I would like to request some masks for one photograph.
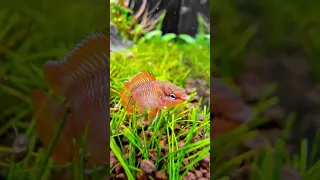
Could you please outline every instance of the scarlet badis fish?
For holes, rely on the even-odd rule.
[[[66,103],[62,104],[52,100],[47,93],[42,90],[33,90],[31,94],[31,98],[36,126],[42,142],[45,147],[49,146],[53,139],[54,129],[62,118],[65,110],[68,106],[69,111],[66,122],[51,155],[56,164],[64,164],[71,161],[80,162],[80,153],[82,145],[81,138],[79,140],[79,134],[83,133],[86,126],[88,125],[87,141],[86,148],[87,155],[85,164],[87,172],[95,167],[101,167],[110,160],[109,147],[110,140],[109,131],[109,123],[110,119],[109,114],[109,59],[110,53],[109,30],[96,32],[88,36],[73,49],[60,61],[49,61],[44,64],[44,76],[50,87],[54,92],[66,98]],[[75,139],[75,144],[72,143]]]
[[[139,114],[145,113],[147,109],[151,109],[149,113],[148,120],[150,122],[152,121],[151,125],[153,125],[159,114],[159,110],[163,109],[165,107],[169,108],[175,106],[184,102],[188,99],[188,95],[179,87],[173,84],[168,82],[158,81],[151,73],[147,72],[140,72],[135,75],[128,81],[125,81],[124,84],[125,90],[120,90],[121,102],[123,107],[127,107],[126,111],[130,114],[134,111],[136,106],[136,108]]]
[[[210,101],[212,114],[220,116],[214,118],[214,120],[211,125],[211,130],[213,135],[217,135],[225,133],[237,127],[242,124],[247,122],[251,120],[252,116],[252,112],[251,108],[244,104],[242,100],[229,88],[225,85],[217,78],[211,77],[211,90],[210,94],[211,96]]]

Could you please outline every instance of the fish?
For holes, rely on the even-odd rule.
[[[52,90],[56,94],[64,98],[65,102],[59,102],[50,97],[48,93],[40,89],[33,89],[30,96],[35,121],[35,125],[41,141],[46,149],[53,140],[54,130],[57,126],[64,115],[65,110],[68,109],[67,118],[52,152],[51,157],[56,164],[63,165],[72,162],[79,163],[82,144],[80,136],[84,131],[87,125],[88,127],[86,145],[85,172],[89,173],[92,172],[93,168],[100,169],[110,160],[109,148],[110,140],[109,130],[110,126],[109,103],[109,86],[110,72],[109,68],[110,60],[109,61],[110,53],[109,29],[98,31],[88,35],[72,49],[59,61],[48,60],[44,65],[44,79]]]
[[[211,115],[216,116],[210,119],[214,121],[211,123],[211,127],[212,135],[215,136],[220,135],[230,131],[234,129],[242,124],[249,122],[252,118],[253,114],[252,109],[243,102],[237,94],[224,84],[218,79],[212,76],[210,80],[211,84],[210,95],[211,95],[210,102],[210,107]]]
[[[188,100],[189,98],[185,91],[179,87],[171,83],[156,80],[153,74],[149,72],[138,72],[129,80],[124,82],[124,90],[119,91],[122,106],[127,108],[126,111],[130,114],[136,110],[140,114],[147,112],[147,109],[150,109],[148,116],[148,121],[153,125],[159,115],[160,110],[166,107],[169,108],[180,104]]]

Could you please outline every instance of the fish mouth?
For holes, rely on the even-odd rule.
[[[189,96],[187,95],[183,97],[182,96],[182,100],[187,101],[189,98]]]

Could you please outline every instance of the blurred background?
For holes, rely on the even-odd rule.
[[[127,6],[132,9],[135,13],[139,14],[145,11],[149,12],[148,16],[152,17],[156,17],[160,15],[164,10],[166,13],[162,25],[161,29],[164,34],[168,33],[183,34],[187,34],[193,37],[198,33],[199,24],[197,15],[202,15],[206,22],[209,26],[210,20],[210,7],[209,9],[210,1],[208,0],[199,0],[201,1],[193,0],[127,0]],[[117,2],[121,0],[111,0]]]
[[[0,10],[0,133],[0,179],[34,179],[37,173],[35,169],[41,165],[38,160],[41,144],[37,135],[32,115],[32,110],[29,98],[30,90],[39,88],[51,92],[43,78],[43,64],[49,60],[59,60],[73,47],[88,34],[108,27],[109,6],[106,1],[98,0],[81,0],[77,1],[65,0],[52,1],[48,0],[34,0],[28,1],[2,0]],[[200,44],[208,45],[210,40],[208,33],[200,37],[196,35],[204,31],[199,28],[199,14],[203,17],[200,22],[209,30],[209,1],[184,1],[180,0],[162,1],[137,1],[128,1],[130,7],[134,8],[134,14],[138,16],[145,12],[144,6],[153,10],[148,18],[157,19],[152,16],[160,17],[164,9],[168,12],[164,18],[161,29],[164,34],[172,33],[185,35],[180,38],[196,47]],[[129,37],[141,37],[146,33],[156,29],[155,23],[148,21],[145,30],[136,36],[132,27],[121,26],[119,31],[124,32],[128,31]],[[54,173],[46,172],[46,176],[55,179],[70,179],[70,172],[53,168]],[[204,63],[208,68],[208,62],[196,62],[200,67],[194,73],[202,77],[208,77],[209,69],[205,70],[201,67]],[[200,59],[208,56],[208,47],[207,51],[199,52],[195,56]],[[209,93],[208,84],[204,82],[206,86],[203,91],[207,97]],[[164,43],[172,40],[172,34],[162,41]],[[142,18],[138,18],[140,23],[144,23]],[[157,36],[152,36],[151,40],[157,39]],[[125,38],[122,33],[117,37]],[[204,102],[208,104],[208,96]],[[137,39],[131,38],[134,43]],[[200,83],[195,81],[195,86]],[[129,29],[120,29],[124,27]]]
[[[27,177],[33,179],[35,170],[25,171],[25,169],[32,168],[39,162],[35,160],[37,150],[40,146],[36,133],[32,119],[32,111],[29,96],[32,89],[38,88],[48,90],[42,76],[43,64],[48,60],[60,60],[70,49],[87,35],[95,31],[108,27],[108,16],[106,16],[109,12],[108,6],[105,1],[99,0],[81,0],[77,1],[65,0],[49,1],[51,0],[34,0],[28,1],[6,0],[2,0],[0,8],[0,117],[0,175],[1,179],[24,179]],[[13,145],[14,139],[15,141],[19,133],[27,137],[20,139],[23,142]],[[25,160],[14,165],[12,161],[12,151],[17,161]],[[26,159],[27,149],[29,149],[29,154]],[[57,175],[56,179],[62,178]]]
[[[319,156],[320,102],[320,23],[320,13],[318,9],[320,2],[308,0],[302,2],[297,0],[270,1],[226,0],[221,1],[213,0],[184,0],[158,1],[149,0],[146,4],[141,0],[129,1],[129,5],[137,13],[143,4],[150,9],[154,9],[152,15],[159,16],[158,12],[167,9],[167,14],[163,21],[161,29],[165,33],[187,34],[194,37],[199,30],[197,13],[201,14],[204,22],[212,32],[213,38],[211,60],[213,76],[220,77],[224,83],[230,86],[250,106],[254,108],[258,105],[267,106],[264,111],[256,112],[267,118],[268,122],[260,127],[262,134],[253,141],[248,141],[247,146],[252,149],[260,147],[267,144],[275,147],[278,139],[282,138],[282,134],[287,127],[286,123],[294,121],[285,145],[290,157],[280,158],[285,164],[285,168],[281,168],[281,179],[315,179],[319,177],[316,169],[320,167]],[[19,133],[25,133],[32,145],[31,149],[37,147],[34,128],[28,96],[31,90],[35,88],[47,89],[42,77],[42,66],[45,61],[52,59],[56,60],[60,58],[87,34],[108,26],[108,7],[105,1],[99,0],[81,0],[77,1],[63,0],[54,1],[44,0],[21,1],[13,0],[2,0],[0,10],[0,135],[0,146],[1,174],[7,174],[15,168],[27,168],[28,162],[13,167],[7,162],[11,159],[12,144]],[[249,170],[220,173],[235,179],[249,179],[247,175]],[[257,163],[257,167],[263,170],[265,179],[272,178],[274,172],[279,173],[273,169],[269,171],[270,164]],[[277,103],[264,103],[273,97],[277,97]],[[209,14],[211,18],[211,27],[208,19]],[[211,9],[210,14],[207,8],[210,4]]]
[[[118,31],[119,36],[127,41],[120,42],[115,38],[111,45],[119,47],[123,44],[129,44],[127,40],[134,43],[133,48],[129,48],[126,53],[111,53],[110,80],[110,99],[111,115],[112,119],[110,124],[111,134],[110,169],[111,177],[116,179],[133,177],[139,180],[150,179],[196,179],[210,179],[210,131],[210,112],[208,107],[210,98],[210,44],[209,1],[201,1],[163,0],[159,1],[149,0],[138,1],[126,0],[117,0],[110,4],[111,18],[111,26],[113,30]],[[137,118],[137,127],[134,122],[134,116],[122,116],[124,108],[119,107],[119,90],[123,88],[123,81],[130,79],[137,71],[149,71],[159,80],[169,82],[183,88],[190,98],[187,103],[183,104],[175,109],[168,109],[169,113],[177,114],[179,116],[172,116],[168,114],[164,116],[165,124],[159,119],[153,127],[160,127],[160,129],[154,128],[143,121],[144,127],[140,128],[140,118]],[[200,113],[192,117],[192,112],[196,112],[198,108]],[[153,143],[153,134],[158,137]],[[131,133],[138,138],[133,140]],[[190,142],[186,137],[192,138]]]
[[[259,127],[262,133],[255,140],[250,142],[250,148],[256,148],[264,144],[269,144],[276,148],[277,140],[282,139],[284,130],[288,130],[289,123],[294,122],[290,129],[289,137],[285,142],[286,152],[292,158],[280,156],[275,158],[286,166],[280,179],[315,179],[320,178],[311,168],[319,167],[319,143],[320,121],[320,32],[320,13],[319,9],[320,5],[318,1],[308,1],[286,0],[282,1],[272,0],[268,1],[228,0],[222,1],[212,0],[210,5],[211,11],[212,44],[211,49],[211,70],[212,76],[218,77],[242,97],[246,104],[252,107],[261,106],[268,106],[262,111],[255,111],[267,119],[267,123]],[[277,170],[273,169],[260,167],[263,176],[277,178]],[[234,179],[247,179],[242,175],[248,173],[233,173]],[[277,102],[270,105],[264,103],[272,98],[277,98]],[[270,163],[271,167],[276,164]]]

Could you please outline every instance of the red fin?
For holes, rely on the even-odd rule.
[[[154,118],[159,118],[155,115],[158,115],[158,109],[151,109],[149,113],[148,118],[149,123],[151,123],[153,120],[154,122]],[[153,124],[155,122],[152,123]]]
[[[45,65],[45,77],[48,82],[50,86],[55,92],[60,94],[65,95],[68,90],[74,86],[75,82],[80,81],[84,77],[90,76],[94,72],[98,72],[105,71],[109,62],[110,51],[110,47],[109,32],[95,32],[76,45],[62,60],[58,62],[54,61],[48,61]]]
[[[127,110],[125,110],[129,113],[132,113],[133,111],[132,105],[131,101],[128,105],[128,102],[130,98],[129,94],[127,94],[124,90],[120,90],[120,96],[122,105],[125,109],[127,106]]]
[[[211,109],[213,113],[220,114],[224,116],[230,120],[241,123],[244,123],[252,119],[252,113],[251,108],[250,108],[244,104],[240,98],[229,88],[222,83],[222,82],[215,78],[211,77],[211,87],[210,91],[211,97],[210,104],[211,102]]]
[[[125,81],[124,84],[125,89],[129,91],[130,91],[134,88],[146,82],[150,81],[154,81],[156,80],[153,74],[152,74],[148,72],[140,72],[138,73],[132,77],[129,81]]]
[[[30,96],[33,108],[36,125],[39,134],[43,144],[46,147],[48,147],[52,140],[54,133],[54,129],[58,124],[62,117],[64,112],[64,105],[55,102],[50,99],[48,95],[44,91],[40,90],[33,90]],[[62,133],[55,147],[51,156],[57,164],[63,164],[69,162],[71,158],[71,153],[66,145],[70,143],[65,138],[63,133]]]
[[[241,123],[240,122],[236,122],[222,117],[216,117],[212,123],[211,125],[211,129],[210,129],[212,133],[210,133],[214,136],[221,135],[231,131],[239,126],[240,126]]]

